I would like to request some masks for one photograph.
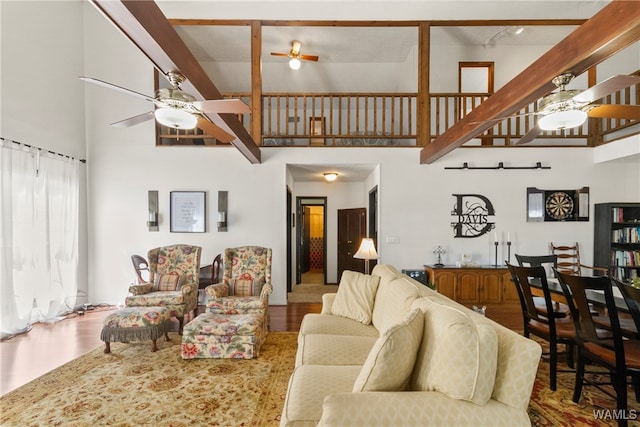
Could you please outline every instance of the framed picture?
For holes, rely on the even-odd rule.
[[[206,231],[206,192],[202,191],[172,191],[170,194],[170,232],[189,232],[193,233]]]

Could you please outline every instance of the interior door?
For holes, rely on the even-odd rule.
[[[362,238],[366,237],[366,208],[356,208],[352,209],[342,209],[337,211],[338,219],[337,251],[338,265],[338,283],[344,270],[350,270],[364,272],[364,260],[352,258],[359,248]]]
[[[302,251],[300,265],[301,273],[307,273],[310,269],[310,258],[311,236],[310,232],[311,228],[310,220],[311,218],[311,208],[308,206],[304,206],[302,212],[303,216],[302,227]]]

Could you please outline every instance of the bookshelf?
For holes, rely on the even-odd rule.
[[[612,276],[623,281],[627,281],[640,275],[640,203],[604,203],[595,205],[594,236],[594,266],[608,268]]]

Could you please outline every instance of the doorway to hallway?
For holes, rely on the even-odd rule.
[[[324,285],[326,280],[326,197],[297,197],[296,258],[296,285],[303,283],[319,284]]]

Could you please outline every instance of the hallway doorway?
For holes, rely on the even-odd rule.
[[[297,197],[296,258],[296,285],[303,283],[317,284],[324,285],[326,281],[326,197]]]

